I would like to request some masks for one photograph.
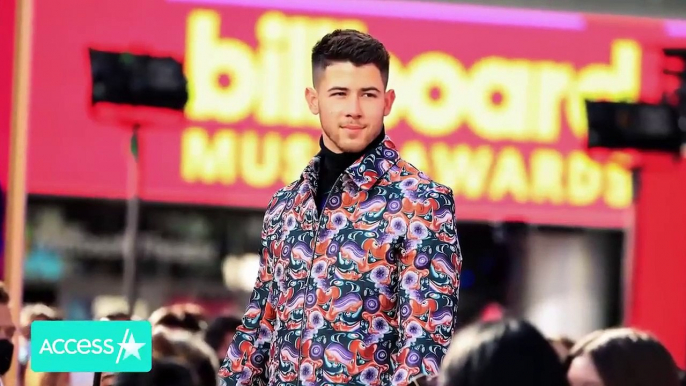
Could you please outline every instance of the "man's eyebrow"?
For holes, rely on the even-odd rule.
[[[361,89],[364,92],[374,91],[377,92],[381,92],[378,88],[371,86],[373,87],[365,87]]]
[[[349,89],[345,87],[335,86],[328,89],[328,92],[337,91],[349,91]]]

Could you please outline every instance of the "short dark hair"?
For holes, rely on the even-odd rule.
[[[679,376],[679,370],[670,353],[656,338],[645,332],[629,328],[613,328],[592,333],[578,342],[572,349],[566,364],[569,368],[575,358],[586,355],[590,357],[604,385],[611,386],[636,386],[649,385],[676,386],[680,385]]]
[[[389,76],[390,55],[382,43],[370,35],[356,30],[348,29],[338,29],[326,35],[313,46],[312,54],[313,83],[317,84],[317,73],[322,71],[328,66],[334,63],[341,62],[350,62],[356,66],[360,66],[372,64],[378,68],[380,72],[385,86],[387,85]]]
[[[494,386],[514,383],[532,386],[567,386],[568,382],[563,365],[553,348],[539,331],[533,325],[523,320],[505,319],[496,321],[480,322],[466,327],[456,335],[441,366],[439,381],[440,386],[458,385],[463,386]]]
[[[174,328],[181,329],[195,333],[204,331],[207,326],[203,311],[198,305],[190,304],[177,304],[170,306],[162,307],[153,312],[149,319],[153,326],[161,326],[169,328]]]
[[[151,371],[146,373],[121,373],[116,376],[115,381],[115,386],[155,386],[159,385],[174,386],[195,386],[199,384],[198,380],[194,375],[193,371],[188,364],[177,360],[164,358],[165,359],[153,359]]]
[[[228,333],[235,333],[237,329],[241,326],[241,319],[231,315],[224,315],[216,318],[210,323],[205,333],[205,340],[215,351],[219,349],[225,337]]]

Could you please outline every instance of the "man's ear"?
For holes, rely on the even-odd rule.
[[[396,98],[396,95],[394,90],[393,89],[389,89],[385,94],[384,99],[384,116],[388,116],[391,113],[392,107]]]
[[[317,115],[319,114],[318,97],[318,95],[317,90],[311,87],[307,87],[305,91],[305,95],[306,101],[310,110],[312,114]]]

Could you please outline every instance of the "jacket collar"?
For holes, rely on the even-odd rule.
[[[344,174],[347,174],[354,183],[362,190],[367,190],[374,186],[379,179],[398,161],[399,157],[396,147],[389,136],[385,136],[384,140],[375,148],[354,162],[345,170]],[[319,165],[321,161],[319,153],[310,162],[305,169],[302,176],[307,183],[316,188]]]

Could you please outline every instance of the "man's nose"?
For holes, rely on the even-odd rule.
[[[348,111],[347,115],[352,118],[354,119],[358,119],[362,116],[362,112],[360,100],[358,97],[351,97],[348,104]]]

